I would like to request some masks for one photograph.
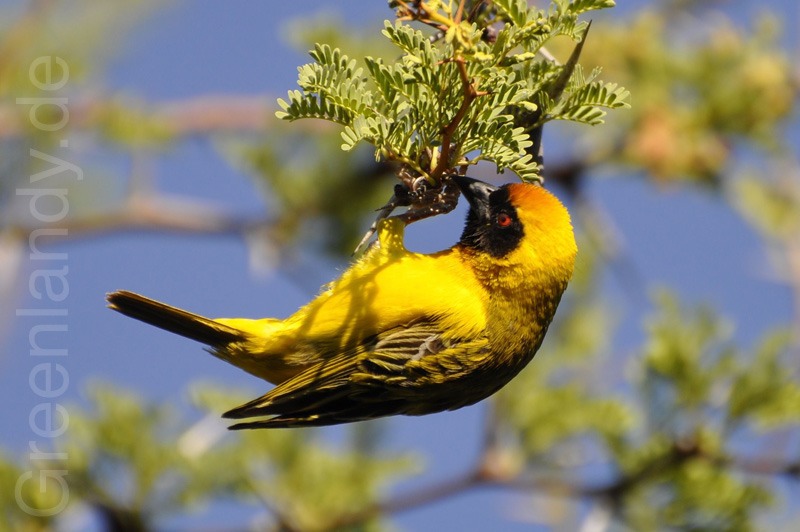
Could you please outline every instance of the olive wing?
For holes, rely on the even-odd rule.
[[[280,384],[265,395],[225,413],[224,417],[237,419],[258,417],[262,419],[235,424],[230,429],[318,426],[357,421],[398,414],[419,414],[459,407],[459,398],[448,395],[448,383],[468,375],[488,353],[488,341],[485,337],[473,338],[447,338],[435,319],[425,319],[409,325],[396,327],[367,339],[360,345],[330,357],[321,357],[324,361],[309,368]]]

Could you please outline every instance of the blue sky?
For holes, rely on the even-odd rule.
[[[286,316],[309,299],[308,289],[298,287],[278,274],[265,277],[250,275],[246,243],[232,237],[190,237],[144,233],[126,233],[59,244],[51,250],[66,253],[70,296],[62,303],[67,312],[66,355],[61,362],[69,374],[68,390],[58,401],[83,402],[82,391],[86,382],[98,378],[138,391],[154,401],[184,404],[187,383],[208,379],[260,393],[264,389],[257,380],[205,354],[197,344],[119,316],[105,308],[104,293],[118,288],[131,289],[208,316]],[[591,183],[589,192],[602,204],[625,236],[632,260],[650,286],[661,285],[676,289],[687,302],[709,302],[737,325],[735,335],[749,345],[771,326],[790,322],[792,308],[788,288],[767,278],[767,263],[761,240],[721,199],[693,190],[656,191],[640,181],[608,179]],[[307,58],[284,43],[285,20],[318,10],[320,2],[227,2],[223,10],[216,1],[203,0],[178,3],[132,29],[119,53],[110,58],[103,91],[121,91],[146,101],[161,102],[208,94],[281,95],[295,87],[296,67]],[[258,214],[263,208],[257,189],[247,176],[232,169],[211,150],[207,140],[189,139],[157,160],[155,172],[160,190],[216,201],[234,211]],[[422,418],[398,418],[387,422],[388,439],[395,448],[422,452],[429,470],[402,486],[409,487],[467,469],[476,454],[483,404],[461,410]],[[32,438],[28,417],[40,399],[30,390],[29,373],[38,362],[28,355],[28,334],[39,318],[17,318],[0,345],[0,430],[0,447],[21,453]],[[517,497],[490,488],[397,516],[396,523],[408,530],[462,529],[487,531],[501,519],[505,530],[527,529],[527,525],[505,518]],[[623,299],[616,290],[623,321],[617,341],[620,350],[632,350],[642,338],[640,317],[650,308],[647,298]],[[419,251],[448,247],[458,238],[462,214],[451,214],[433,230],[412,229],[408,246]],[[355,30],[375,31],[379,20],[390,15],[383,2],[349,1],[335,4],[337,12],[345,13]],[[208,514],[211,523],[247,523],[254,510],[224,507]],[[322,281],[333,278],[344,264],[316,263]],[[23,287],[14,308],[30,308],[38,305]],[[19,278],[24,287],[36,265],[28,265]],[[790,0],[774,4],[792,8],[797,21],[797,7]]]

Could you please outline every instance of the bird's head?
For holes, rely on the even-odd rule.
[[[568,211],[556,197],[538,184],[514,183],[498,187],[463,176],[453,176],[453,180],[469,203],[470,207],[460,245],[486,257],[490,261],[502,266],[522,268],[529,271],[548,272],[569,279],[572,273],[577,248]]]

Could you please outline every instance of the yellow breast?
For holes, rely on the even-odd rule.
[[[487,295],[470,268],[464,264],[459,249],[452,249],[429,255],[408,252],[403,245],[404,223],[397,219],[387,219],[379,225],[379,246],[371,250],[313,300],[284,321],[272,320],[218,320],[261,338],[261,356],[279,355],[297,348],[299,344],[308,345],[318,344],[340,349],[351,347],[379,332],[425,319],[437,320],[447,337],[472,337],[486,328]]]
[[[464,264],[457,250],[448,250],[430,255],[409,252],[403,245],[403,223],[395,218],[381,224],[379,236],[380,247],[372,250],[316,299],[300,310],[287,321],[296,327],[296,332],[307,338],[336,338],[344,345],[387,329],[425,319],[439,319],[442,328],[454,337],[471,335],[484,329],[486,322],[486,295],[469,267]]]

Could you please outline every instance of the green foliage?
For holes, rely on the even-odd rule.
[[[614,83],[595,82],[584,80],[582,70],[578,64],[570,82],[571,89],[567,91],[568,97],[560,101],[549,114],[567,120],[594,125],[602,124],[605,113],[601,107],[612,108],[627,106],[626,101],[629,96],[629,92],[619,87]],[[599,72],[595,70],[590,78],[594,78]]]
[[[275,431],[255,431],[243,433],[240,437],[226,439],[203,456],[196,473],[206,478],[208,484],[220,487],[232,486],[242,493],[256,496],[261,502],[274,511],[281,522],[292,529],[307,530],[328,529],[332,524],[370,508],[383,492],[384,486],[415,469],[414,462],[410,457],[391,455],[382,451],[377,425],[373,423],[351,426],[348,431],[349,443],[341,448],[334,447],[320,439],[317,432],[309,430]],[[216,417],[231,400],[231,393],[209,385],[201,385],[194,388],[195,401],[202,407],[212,411]],[[214,466],[208,467],[208,462],[215,462]],[[218,479],[227,479],[222,485]]]
[[[724,336],[724,326],[713,315],[709,309],[701,309],[686,319],[676,300],[663,292],[659,297],[662,313],[649,324],[649,340],[644,349],[644,368],[648,374],[648,395],[652,395],[654,401],[661,402],[658,409],[663,411],[665,405],[672,405],[675,411],[685,410],[688,415],[708,401],[713,385],[729,368],[732,354],[726,348],[714,349]]]
[[[734,429],[746,425],[769,429],[788,424],[800,425],[800,384],[785,370],[787,353],[791,344],[791,334],[787,331],[778,331],[769,335],[750,353],[739,353],[735,347],[724,340],[724,326],[707,308],[688,314],[680,308],[673,297],[661,294],[662,314],[651,325],[650,340],[645,349],[644,367],[647,377],[643,381],[652,411],[651,417],[670,421],[669,429],[675,437],[694,433],[702,428],[717,428],[720,437]]]
[[[786,350],[791,343],[791,335],[789,331],[780,331],[766,338],[753,355],[753,364],[736,372],[730,391],[730,395],[727,407],[727,418],[733,423],[741,424],[746,421],[761,429],[772,429],[789,424],[800,425],[800,386],[786,370],[789,361],[785,357]]]
[[[54,523],[55,518],[49,515],[51,510],[59,507],[63,493],[61,487],[56,481],[46,480],[46,488],[41,490],[42,484],[37,476],[31,474],[31,480],[25,481],[27,472],[22,466],[21,461],[0,452],[0,530],[11,530],[23,532],[34,532],[50,530]],[[22,504],[27,511],[22,511]]]
[[[626,371],[634,392],[615,396],[609,393],[611,375],[607,351],[611,328],[600,307],[588,311],[585,300],[559,321],[544,350],[549,358],[532,365],[499,394],[493,406],[497,424],[503,434],[503,453],[514,455],[512,473],[519,478],[545,479],[554,492],[610,498],[622,521],[635,530],[677,529],[754,530],[756,512],[775,503],[775,492],[763,479],[768,472],[790,474],[791,466],[754,464],[737,450],[741,438],[752,439],[756,428],[762,435],[800,425],[800,384],[785,369],[790,346],[788,334],[770,334],[751,352],[737,352],[729,341],[729,328],[708,308],[686,310],[668,292],[659,293],[656,313],[649,321],[648,336],[636,357],[637,371]],[[582,468],[593,464],[614,472],[607,480],[587,485],[576,481]]]
[[[350,427],[350,445],[338,448],[321,440],[315,432],[307,430],[249,432],[235,438],[228,435],[224,423],[218,418],[220,410],[244,400],[244,396],[207,385],[197,385],[193,391],[196,403],[204,409],[212,409],[213,413],[193,424],[163,404],[152,404],[115,386],[103,384],[90,388],[90,409],[70,408],[70,430],[57,443],[55,459],[29,463],[34,473],[56,469],[65,470],[70,503],[84,502],[106,519],[124,523],[132,529],[150,529],[166,517],[205,504],[215,497],[235,497],[257,502],[273,512],[279,523],[292,529],[317,530],[364,510],[382,494],[384,485],[415,468],[410,458],[389,455],[382,451],[376,431],[367,424]],[[14,485],[23,470],[5,457],[0,462],[0,486],[6,487],[3,508],[6,524],[18,523],[21,529],[48,529],[50,517],[25,516],[14,498]],[[29,505],[50,508],[55,506],[52,500],[43,500],[32,490],[24,496]],[[50,489],[46,495],[51,499],[61,493]]]
[[[87,0],[79,0],[69,5],[62,2],[47,2],[30,7],[25,16],[17,20],[21,6],[0,6],[0,113],[3,131],[0,137],[0,211],[7,208],[6,196],[13,196],[13,190],[20,177],[41,171],[40,161],[28,155],[31,148],[50,154],[58,150],[59,140],[73,136],[74,122],[57,106],[44,106],[37,111],[37,120],[43,124],[62,126],[56,135],[33,126],[29,115],[36,100],[55,96],[52,88],[41,82],[46,68],[50,68],[50,83],[57,85],[63,81],[68,88],[58,92],[58,97],[68,100],[100,78],[105,61],[115,52],[129,27],[149,14],[155,3],[151,0],[97,4]],[[141,131],[142,116],[137,115],[136,125],[119,120],[108,131],[118,133],[120,140],[128,137],[127,127]],[[92,122],[104,123],[109,110],[96,108]],[[118,118],[121,114],[134,115],[133,110],[113,106]],[[30,73],[33,66],[36,78]]]
[[[791,154],[797,150],[784,134],[785,125],[796,115],[798,98],[791,60],[780,44],[781,28],[777,14],[765,14],[751,21],[752,29],[744,30],[719,12],[699,25],[693,16],[684,16],[665,4],[593,26],[589,45],[583,51],[581,61],[587,68],[602,67],[604,75],[623,85],[636,95],[636,103],[629,112],[615,113],[603,128],[570,130],[570,135],[579,135],[587,139],[579,145],[590,153],[589,158],[602,164],[626,167],[646,178],[662,183],[692,183],[708,187],[718,187],[735,176],[742,164],[735,147],[747,143],[749,154],[772,158],[777,153]],[[570,45],[556,40],[551,46],[553,53],[567,53]]]
[[[390,62],[372,56],[364,57],[365,70],[341,51],[326,44],[317,44],[310,54],[314,62],[300,67],[298,81],[301,91],[290,91],[287,100],[278,100],[282,109],[276,116],[288,120],[319,118],[344,125],[342,149],[349,151],[362,141],[375,146],[376,159],[401,163],[414,174],[437,182],[445,172],[483,160],[492,161],[500,172],[509,168],[525,180],[541,179],[534,159],[532,131],[551,120],[570,120],[592,124],[602,123],[603,108],[626,107],[627,91],[611,84],[585,80],[577,69],[564,93],[553,90],[553,84],[568,67],[545,59],[540,55],[543,45],[561,35],[578,42],[586,36],[587,23],[578,21],[578,14],[614,5],[610,1],[586,1],[577,2],[555,1],[548,12],[527,7],[526,2],[493,2],[491,9],[472,23],[455,15],[451,5],[421,3],[418,12],[407,16],[424,21],[443,32],[443,38],[435,38],[402,22],[385,22],[383,34],[401,53],[400,58]],[[484,38],[488,29],[496,20],[505,22],[493,39]],[[526,112],[528,120],[519,120]]]
[[[636,529],[651,528],[653,523],[684,529],[755,530],[753,518],[756,511],[774,502],[774,495],[759,478],[761,471],[736,452],[737,438],[754,436],[734,430],[752,425],[765,429],[800,425],[800,412],[797,408],[800,386],[788,374],[779,375],[779,359],[788,355],[788,335],[770,335],[751,353],[740,353],[727,341],[726,326],[708,309],[686,310],[681,308],[673,296],[663,293],[659,297],[659,312],[651,322],[649,338],[643,349],[642,369],[638,384],[640,390],[648,442],[640,447],[640,437],[630,436],[625,445],[613,450],[620,468],[630,476],[647,479],[637,487],[636,502],[628,501],[631,523]],[[636,509],[646,500],[650,501],[650,516]],[[766,425],[765,420],[774,420],[774,424]]]
[[[768,491],[756,481],[748,481],[740,476],[718,467],[706,460],[690,459],[677,466],[666,463],[661,474],[646,485],[634,490],[625,502],[626,517],[631,528],[638,530],[714,530],[745,531],[761,529],[752,521],[755,510],[769,505],[773,500]]]
[[[769,239],[779,241],[793,241],[800,232],[800,180],[792,168],[780,168],[775,171],[772,179],[752,174],[741,176],[734,184],[732,188],[735,204],[750,221],[758,229]]]

